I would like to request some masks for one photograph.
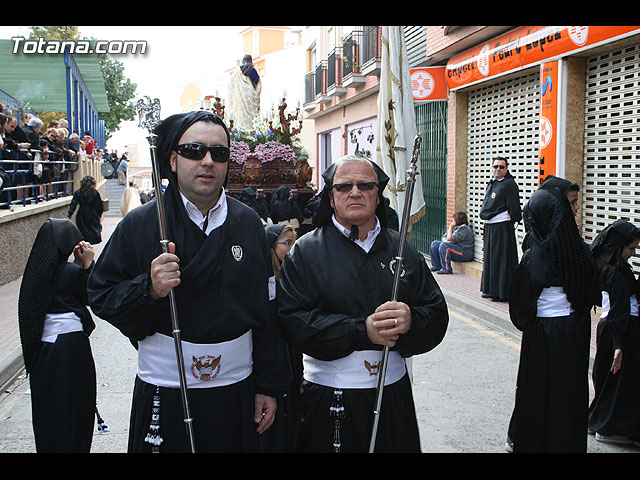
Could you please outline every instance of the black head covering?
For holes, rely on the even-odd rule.
[[[532,276],[542,282],[546,274],[541,272],[546,268],[550,268],[557,282],[562,286],[569,301],[575,309],[583,308],[591,299],[594,269],[592,256],[581,238],[567,194],[572,183],[559,177],[549,176],[533,194],[523,210],[523,219],[528,238],[524,243],[531,246],[533,252],[536,246],[541,246],[544,258],[532,258],[529,265]]]
[[[174,181],[176,176],[171,170],[169,161],[171,154],[179,144],[179,140],[186,131],[189,128],[195,123],[202,120],[206,117],[212,118],[214,122],[220,125],[224,128],[227,138],[227,146],[230,146],[230,134],[223,120],[212,112],[202,110],[185,113],[177,114],[168,117],[164,120],[155,128],[154,132],[157,136],[156,145],[158,161],[160,168],[161,177]]]
[[[321,226],[331,219],[334,211],[330,203],[330,195],[333,185],[333,178],[338,167],[342,162],[338,161],[326,169],[322,174],[325,184],[323,189],[320,194],[320,204],[318,208],[316,223],[319,228]],[[367,161],[373,168],[378,180],[378,196],[380,200],[376,209],[375,213],[383,227],[387,228],[387,216],[385,212],[386,207],[384,201],[383,192],[389,180],[389,178],[381,168],[373,162],[363,157],[363,160]]]
[[[58,267],[67,261],[74,248],[82,239],[82,235],[74,223],[67,219],[51,218],[44,222],[37,234],[25,267],[19,294],[18,307],[19,328],[24,359],[27,372],[31,370],[40,348],[45,316],[57,289],[59,278],[55,273]]]
[[[266,244],[269,249],[273,248],[277,239],[285,228],[285,224],[273,224],[265,226],[266,238]]]
[[[272,220],[276,223],[293,219],[298,219],[301,224],[304,219],[304,214],[296,201],[290,198],[290,191],[289,187],[282,185],[275,189],[272,194],[272,199],[271,214]]]
[[[591,250],[596,258],[602,259],[606,264],[610,264],[616,260],[619,249],[631,243],[636,238],[640,238],[640,229],[628,221],[622,220],[617,220],[601,231],[591,244]]]

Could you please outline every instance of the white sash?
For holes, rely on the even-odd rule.
[[[330,361],[322,361],[307,355],[303,355],[304,378],[313,383],[336,388],[351,388],[355,389],[376,388],[377,384],[377,376],[382,364],[382,351],[356,351],[345,357]],[[397,351],[390,351],[385,379],[385,386],[400,380],[406,371],[405,362]]]
[[[41,339],[44,342],[51,343],[55,343],[58,335],[79,331],[83,331],[83,327],[80,319],[74,312],[67,312],[69,313],[50,314],[46,314],[44,324],[43,333]]]
[[[252,332],[248,331],[240,337],[230,341],[213,344],[198,344],[182,341],[183,355],[188,388],[212,388],[236,383],[248,377],[252,371]],[[145,382],[163,387],[180,388],[180,383],[175,350],[174,338],[158,333],[139,341],[138,354],[138,376]]]
[[[542,318],[567,316],[574,312],[574,311],[564,291],[563,287],[559,286],[552,286],[543,289],[537,301],[537,316]]]

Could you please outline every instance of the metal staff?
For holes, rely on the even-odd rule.
[[[146,102],[143,98],[138,100],[136,106],[140,120],[139,127],[146,128],[149,132],[148,140],[150,147],[157,213],[160,235],[160,243],[164,253],[168,253],[169,240],[167,239],[165,213],[162,194],[160,169],[156,153],[156,144],[157,136],[153,131],[160,121],[160,103],[157,98],[152,101],[149,96],[145,96]],[[192,421],[188,402],[186,377],[176,303],[174,290],[172,288],[169,293],[170,310],[172,325],[172,334],[174,339],[179,375],[184,417],[191,452],[195,454],[195,446]]]
[[[415,181],[418,174],[417,163],[422,139],[420,135],[417,135],[414,141],[413,154],[410,167],[407,171],[407,186],[399,238],[400,238],[397,256],[394,258],[395,265],[394,280],[392,294],[392,301],[397,301],[399,284],[403,267],[405,239],[407,234],[410,212]],[[378,426],[389,354],[389,346],[384,346],[380,370],[378,377],[373,427],[370,442],[369,453],[373,453],[374,451]]]

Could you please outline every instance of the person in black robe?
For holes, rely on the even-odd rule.
[[[526,205],[523,214],[526,236],[523,243],[524,256],[514,274],[509,304],[512,321],[522,332],[520,359],[517,377],[514,411],[510,422],[508,436],[513,444],[513,452],[544,453],[586,453],[589,391],[588,386],[588,374],[591,331],[590,310],[595,300],[595,265],[590,251],[582,239],[574,217],[576,211],[579,186],[561,178],[548,176]]]
[[[302,366],[301,355],[287,344],[287,351],[292,373],[292,382],[278,394],[278,407],[274,424],[261,438],[261,453],[273,453],[292,452],[295,444],[295,430],[296,408],[298,404],[298,389],[302,373]],[[270,295],[277,295],[279,275],[283,259],[292,247],[296,240],[296,233],[292,226],[281,224],[271,224],[265,226],[266,242],[272,261],[273,281],[270,285]],[[277,317],[277,302],[273,302],[274,313]]]
[[[595,257],[602,294],[602,310],[596,333],[597,348],[592,373],[595,394],[590,406],[589,429],[595,436],[596,440],[606,443],[627,444],[634,442],[640,445],[640,321],[638,315],[638,300],[640,296],[640,284],[628,262],[638,245],[640,238],[640,229],[626,220],[617,220],[602,231],[590,246]]]
[[[268,220],[270,214],[268,205],[264,198],[258,198],[256,190],[253,187],[249,186],[242,190],[238,195],[238,200],[247,205],[257,212],[261,219],[266,223]]]
[[[48,219],[39,229],[26,265],[19,292],[18,309],[19,328],[25,366],[31,387],[32,421],[37,453],[89,453],[92,444],[94,417],[96,410],[96,374],[89,336],[96,327],[89,310],[86,283],[93,264],[93,246],[82,240],[82,235],[74,224],[66,219]],[[75,261],[67,262],[72,252]]]
[[[297,220],[298,224],[294,226],[297,228],[304,222],[304,215],[299,205],[290,195],[290,189],[286,186],[282,185],[274,190],[272,194],[272,199],[271,216],[273,223],[290,222],[288,221]]]
[[[158,160],[162,177],[169,180],[164,196],[169,253],[163,253],[158,225],[156,199],[136,208],[119,223],[98,260],[87,285],[93,312],[116,327],[138,348],[138,373],[135,381],[128,448],[130,452],[187,452],[190,446],[185,426],[172,329],[168,294],[174,290],[182,343],[196,453],[258,451],[258,436],[273,423],[277,394],[289,384],[290,374],[284,343],[269,305],[276,299],[269,295],[270,260],[267,251],[263,224],[253,210],[225,193],[228,172],[229,132],[221,119],[210,112],[198,111],[169,116],[156,127]]]
[[[423,257],[409,241],[399,238],[398,232],[387,228],[382,192],[389,179],[377,165],[362,157],[346,156],[323,172],[325,183],[317,218],[318,228],[300,237],[284,260],[280,273],[279,304],[279,319],[288,342],[303,355],[304,379],[301,385],[296,452],[368,452],[373,427],[377,380],[384,345],[391,347],[375,448],[375,452],[420,452],[420,441],[412,390],[404,359],[432,350],[443,340],[448,324],[448,312],[445,300]],[[397,301],[391,302],[396,258],[400,241],[405,241],[405,252]]]
[[[505,157],[497,157],[492,160],[493,177],[487,186],[484,200],[480,212],[480,217],[484,222],[484,230],[483,237],[484,247],[483,268],[481,280],[481,290],[483,298],[490,298],[494,301],[508,301],[512,273],[518,263],[518,257],[515,233],[515,226],[522,218],[518,185],[508,170],[508,163]]]
[[[91,176],[85,176],[81,181],[79,189],[74,192],[69,206],[68,215],[70,219],[77,207],[78,211],[76,218],[76,225],[83,235],[84,240],[94,245],[96,245],[102,242],[102,229],[101,218],[104,211],[103,203],[100,195],[97,189],[95,179]]]

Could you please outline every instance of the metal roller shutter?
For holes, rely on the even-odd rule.
[[[590,244],[602,229],[617,219],[625,219],[640,227],[640,44],[593,56],[587,59],[586,99],[585,112],[585,142],[582,217],[584,240]],[[640,268],[640,258],[636,253],[630,261],[636,271]]]
[[[487,184],[491,178],[491,158],[500,155],[509,158],[509,171],[515,178],[520,188],[521,206],[525,204],[538,186],[539,131],[539,72],[529,74],[471,91],[468,96],[467,179],[467,214],[475,235],[475,245],[474,259],[481,262],[483,258],[483,241],[482,232],[483,223],[478,216],[482,205]],[[525,233],[522,222],[518,226],[517,233],[518,251]]]

